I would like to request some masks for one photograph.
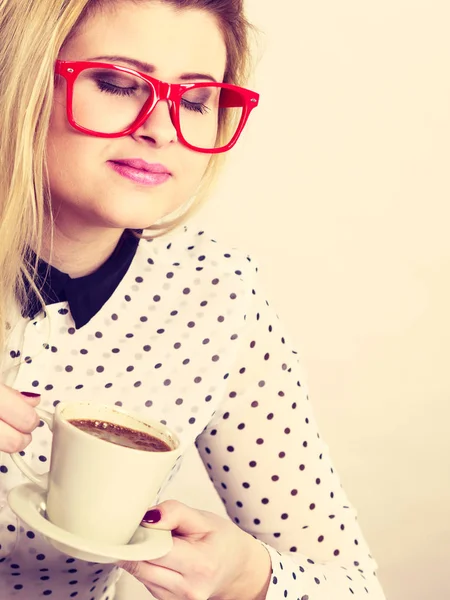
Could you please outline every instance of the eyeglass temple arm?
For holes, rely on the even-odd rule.
[[[229,89],[223,89],[221,93],[219,106],[222,108],[233,108],[238,107],[242,108],[245,104],[245,100],[241,94]]]

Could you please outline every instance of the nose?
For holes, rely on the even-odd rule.
[[[170,114],[169,102],[161,99],[156,105],[147,119],[132,135],[136,138],[144,138],[152,143],[156,148],[160,148],[177,141],[177,132],[172,122]]]

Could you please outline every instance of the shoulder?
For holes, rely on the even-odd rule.
[[[172,272],[182,271],[185,276],[202,280],[239,282],[241,287],[251,290],[258,270],[257,262],[245,250],[234,247],[219,239],[210,232],[187,225],[184,225],[175,231],[150,241],[141,240],[136,257],[136,261],[141,268],[148,270],[157,267],[167,271],[166,276]]]

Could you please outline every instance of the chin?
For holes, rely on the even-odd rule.
[[[124,229],[145,229],[156,223],[176,210],[181,205],[177,205],[174,207],[170,207],[165,210],[157,210],[135,211],[129,210],[131,202],[128,202],[128,210],[124,211],[122,206],[119,210],[113,211],[109,210],[106,214],[99,215],[101,221],[108,227]]]
[[[120,229],[145,229],[149,227],[160,219],[148,217],[147,219],[135,217],[137,218],[115,219],[111,219],[110,215],[103,221],[103,225],[109,228]]]

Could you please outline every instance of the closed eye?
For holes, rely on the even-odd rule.
[[[181,101],[181,106],[182,106],[186,109],[191,111],[198,112],[201,114],[205,114],[208,112],[210,112],[210,108],[205,105],[206,104],[200,103],[190,102],[184,98],[182,98]]]
[[[128,87],[124,88],[117,86],[105,81],[97,80],[96,82],[98,87],[100,91],[108,93],[115,95],[124,96],[130,96],[139,88],[135,87]]]

